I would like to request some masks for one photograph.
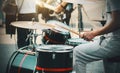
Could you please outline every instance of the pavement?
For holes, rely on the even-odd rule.
[[[5,32],[5,27],[3,26],[4,27],[0,27],[0,73],[5,73],[8,62],[12,54],[16,49],[16,45],[13,38],[10,38],[10,35],[6,35]]]

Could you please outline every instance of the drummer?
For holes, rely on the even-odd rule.
[[[18,7],[19,11],[18,14],[19,12],[18,17],[18,21],[32,21],[33,17],[35,21],[38,21],[38,14],[36,12],[36,7],[35,9],[36,3],[37,0],[16,0],[16,3]],[[23,46],[29,45],[29,40],[26,39],[28,38],[27,35],[29,34],[29,30],[28,29],[18,28],[17,29],[17,42],[18,48],[25,47]]]
[[[118,0],[106,0],[107,2],[107,14],[108,18],[107,22],[104,26],[99,29],[87,32],[82,32],[80,35],[82,38],[88,41],[92,41],[93,42],[89,43],[80,45],[74,48],[73,53],[74,57],[73,55],[74,61],[74,65],[76,72],[77,73],[86,73],[86,65],[90,62],[96,61],[104,59],[111,58],[116,56],[120,56],[120,19],[119,21],[120,17],[120,1]],[[91,40],[95,37],[99,35],[103,35],[105,36],[102,36],[100,40],[97,40],[93,41]],[[106,73],[109,73],[114,72],[110,70],[108,70],[110,71]],[[105,33],[106,35],[104,35]]]
[[[73,10],[73,4],[71,3],[62,2],[62,0],[40,0],[50,5],[55,7],[55,10],[53,11],[51,9],[45,8],[44,9],[44,5],[42,8],[42,3],[38,11],[40,11],[38,12],[42,14],[42,18],[47,22],[49,20],[57,20],[61,21],[66,24],[69,25],[70,17],[71,19],[71,14]],[[57,16],[50,16],[50,14],[51,14],[55,11],[55,12],[57,15],[61,13],[61,12],[65,12],[64,13],[62,16],[61,18],[61,16],[55,17]]]

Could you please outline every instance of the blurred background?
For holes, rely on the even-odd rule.
[[[82,14],[83,20],[82,18],[83,24],[83,29],[86,30],[94,30],[98,28],[102,27],[102,25],[100,21],[101,20],[106,20],[105,13],[105,1],[103,0],[95,2],[94,1],[91,3],[87,3],[83,4],[84,10],[82,7],[81,11],[82,9]],[[11,36],[5,33],[6,31],[5,32],[6,27],[5,29],[6,24],[4,23],[5,21],[5,17],[4,19],[5,14],[1,12],[3,11],[0,8],[0,73],[5,73],[8,62],[8,61],[10,58],[10,57],[15,50],[17,50],[16,40],[18,39],[16,39],[17,35],[16,34]],[[78,5],[76,4],[73,5],[77,8],[72,12],[72,15],[70,20],[70,24],[69,24],[72,29],[76,31],[79,31],[78,25],[79,21],[79,16]],[[98,61],[96,62],[95,62],[88,64],[88,70],[87,68],[88,73],[104,73],[103,63],[102,61]],[[37,44],[41,44],[42,43],[41,40],[42,36],[38,36],[37,39]],[[74,34],[70,32],[72,37],[79,37],[79,36]],[[39,17],[39,22],[41,22],[41,23],[45,21],[43,20]],[[41,30],[37,30],[37,33],[40,34],[41,34],[42,31]],[[0,0],[0,7],[2,4],[2,0]],[[41,16],[40,14],[39,16]]]

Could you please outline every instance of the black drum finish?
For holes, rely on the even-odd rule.
[[[33,55],[29,55],[24,53],[16,52],[17,54],[13,57],[12,55],[12,59],[11,57],[7,70],[7,72],[5,73],[35,73],[37,61],[37,57]]]
[[[70,38],[71,38],[70,33],[69,31],[62,28],[60,27],[70,28],[68,25],[63,23],[59,21],[53,20],[48,20],[46,24],[56,26],[52,29],[46,29],[42,31],[45,33],[42,40],[44,44],[65,44],[65,41]]]
[[[36,70],[40,73],[44,72],[45,73],[68,73],[72,72],[72,59],[73,59],[72,55],[72,51],[73,47],[72,46],[62,45],[44,45],[37,48],[38,53],[38,57]]]
[[[70,33],[69,32],[59,31],[56,30],[56,31],[49,29],[47,29],[43,31],[45,33],[42,40],[44,44],[65,44],[65,41],[70,38],[71,38]]]

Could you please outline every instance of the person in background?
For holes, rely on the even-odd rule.
[[[3,25],[5,22],[4,15],[2,9],[3,0],[0,0],[0,19],[2,20],[2,24],[0,24],[0,27],[3,27]]]
[[[6,29],[5,30],[6,34],[10,35],[11,39],[12,37],[12,35],[15,34],[15,26],[14,28],[11,24],[10,26],[11,22],[16,21],[16,14],[14,14],[12,8],[11,10],[7,10],[11,7],[8,7],[8,5],[6,10],[6,7],[3,7],[7,4],[10,4],[15,5],[15,3],[16,5],[15,0],[4,0],[2,7],[2,10],[5,14],[5,20],[4,18],[5,23],[5,27]],[[10,12],[11,11],[13,12]]]
[[[80,37],[88,41],[92,41],[91,42],[86,44],[82,44],[78,46],[76,46],[73,50],[73,62],[74,68],[76,72],[77,73],[86,73],[86,65],[90,62],[96,61],[104,59],[111,58],[116,56],[120,56],[120,19],[119,21],[120,17],[120,1],[118,0],[106,0],[107,12],[107,22],[104,26],[99,29],[98,29],[91,31],[81,32]],[[99,40],[92,40],[97,36],[99,36],[102,35]],[[111,73],[110,71],[109,73]]]
[[[50,5],[54,7],[55,9],[56,10],[52,10],[48,8],[45,8],[43,4],[43,7],[41,3],[40,8],[39,6],[37,10],[39,11],[37,12],[42,14],[42,18],[47,22],[49,20],[53,20],[51,19],[56,20],[58,20],[68,25],[69,25],[70,17],[71,19],[71,14],[73,10],[73,4],[71,3],[62,2],[61,0],[40,0],[44,2],[45,2],[45,3]],[[58,15],[62,12],[64,12],[64,13],[61,17],[60,15],[60,19],[55,16],[49,16],[54,13],[55,11],[56,15]]]
[[[18,21],[32,21],[33,18],[36,20],[34,21],[38,21],[38,14],[36,12],[36,5],[38,1],[39,0],[16,0],[16,4],[17,4],[19,10],[17,11],[19,11],[18,14]],[[28,37],[27,37],[30,32],[28,29],[21,28],[17,28],[17,40],[18,48],[20,48],[26,46],[30,44],[29,41],[29,39],[27,40]]]
[[[70,21],[72,10],[73,12],[73,4],[72,3],[62,2],[56,7],[55,12],[58,14],[63,11],[65,11],[64,14],[65,14],[63,18],[63,22],[67,24],[68,26]]]

